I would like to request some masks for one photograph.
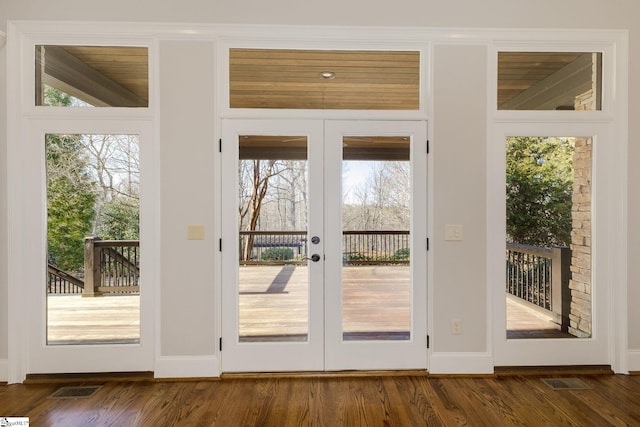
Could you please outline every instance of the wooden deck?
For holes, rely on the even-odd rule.
[[[506,299],[507,329],[507,339],[514,339],[541,338],[575,338],[572,334],[560,331],[560,325],[553,322],[551,316],[543,314],[530,308],[524,303],[518,302],[518,298],[507,294]]]
[[[308,312],[307,277],[306,266],[247,266],[240,269],[240,330],[244,340],[289,340],[304,339],[307,332],[306,320]],[[404,339],[408,336],[410,321],[410,309],[409,268],[405,266],[344,267],[343,311],[345,339],[367,339],[373,337],[387,339]],[[53,295],[48,298],[48,344],[81,344],[136,343],[139,339],[139,297],[135,295],[129,296],[107,296],[88,298],[77,295]],[[554,323],[508,298],[507,305],[507,333],[509,338],[533,338],[572,337],[560,332]]]
[[[139,295],[116,296],[84,297],[80,295],[49,295],[48,300],[48,319],[47,340],[50,345],[81,344],[138,343],[140,336],[140,318]]]

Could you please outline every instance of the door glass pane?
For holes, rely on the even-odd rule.
[[[602,54],[587,52],[498,52],[498,110],[559,110],[596,111],[602,109]]]
[[[307,265],[307,213],[308,199],[307,136],[282,136],[242,135],[239,139],[239,214],[238,218],[239,234],[239,320],[239,342],[280,341],[306,341],[308,336],[309,294],[308,289],[309,280]]]
[[[49,345],[78,344],[139,343],[140,336],[139,154],[138,135],[48,134],[45,138],[47,189],[47,239],[48,243],[47,276],[47,341]]]
[[[342,192],[342,223],[343,243],[342,290],[343,340],[409,340],[411,328],[411,253],[411,195],[410,138],[402,136],[368,137],[343,137]]]
[[[148,48],[127,46],[72,46],[38,45],[35,52],[35,106],[90,107],[149,107],[148,61]],[[60,99],[68,101],[60,104]]]
[[[507,338],[583,338],[591,336],[592,287],[591,282],[591,215],[592,137],[521,137],[507,137],[506,146],[506,204],[507,208],[506,287]]]

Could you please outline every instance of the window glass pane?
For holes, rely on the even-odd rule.
[[[47,339],[48,345],[83,344],[140,343],[140,252],[139,229],[139,147],[137,135],[48,134],[45,138],[47,190]]]
[[[361,137],[343,137],[342,190],[342,239],[343,245],[342,286],[343,341],[367,340],[409,340],[411,336],[411,201],[410,136],[389,136]]]
[[[590,111],[601,110],[602,74],[602,53],[568,52],[498,52],[498,110],[563,110]]]
[[[591,197],[592,137],[525,137],[515,136],[506,139],[506,216],[507,220],[506,269],[507,338],[583,338],[591,336],[592,287],[591,282]]]
[[[41,45],[36,47],[36,59],[35,106],[93,107],[148,107],[148,49],[144,47],[65,46]]]
[[[309,272],[307,266],[307,207],[308,183],[307,136],[240,135],[239,140],[238,190],[240,205],[238,209],[239,239],[239,257],[238,272],[239,280],[238,315],[240,342],[308,341],[309,316]]]
[[[230,108],[310,109],[414,110],[419,109],[420,53],[415,51],[335,51],[268,49],[230,49]]]

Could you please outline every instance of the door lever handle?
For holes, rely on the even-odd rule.
[[[309,260],[310,260],[314,262],[318,262],[320,259],[321,258],[319,254],[314,254],[310,256],[312,257],[308,257],[304,259]]]

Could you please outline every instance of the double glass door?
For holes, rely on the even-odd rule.
[[[222,172],[222,372],[418,369],[427,369],[426,292],[426,211],[426,123],[300,120],[224,120],[223,125]]]

